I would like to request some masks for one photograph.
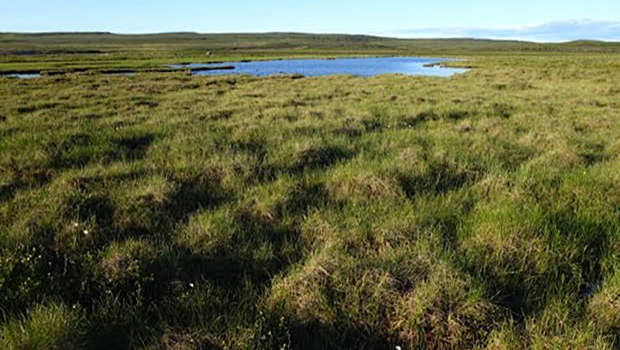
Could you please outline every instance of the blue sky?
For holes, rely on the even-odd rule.
[[[620,40],[620,0],[472,0],[468,1],[446,0],[436,1],[378,0],[314,0],[310,1],[276,0],[253,1],[249,0],[178,0],[172,1],[144,0],[0,0],[0,31],[27,32],[56,31],[109,31],[119,33],[143,33],[176,31],[213,32],[255,32],[290,31],[298,32],[366,34],[405,37],[473,37],[508,38],[541,41],[561,41],[585,38],[589,39]]]

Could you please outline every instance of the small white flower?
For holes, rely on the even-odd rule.
[[[194,288],[195,284],[194,286],[194,283],[189,283],[189,287],[192,288]]]
[[[401,346],[396,346],[395,349],[398,350],[402,350]]]
[[[88,235],[89,233],[89,231],[88,230],[84,230],[84,235]]]
[[[74,222],[73,225],[74,227],[78,227],[80,225],[76,222]]]

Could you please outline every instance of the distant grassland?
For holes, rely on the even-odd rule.
[[[145,69],[183,62],[201,63],[215,61],[302,57],[384,56],[411,55],[449,56],[460,55],[487,55],[513,53],[532,54],[548,52],[577,53],[609,53],[620,52],[620,43],[588,41],[580,41],[558,44],[543,44],[527,42],[462,39],[399,39],[368,36],[295,34],[291,33],[251,34],[211,34],[177,33],[141,35],[123,35],[104,33],[68,33],[22,34],[0,33],[0,73],[4,71],[54,70],[84,68],[122,68]]]
[[[618,349],[620,335],[620,53],[488,52],[467,55],[467,62],[450,62],[476,68],[450,78],[386,75],[369,78],[342,76],[311,78],[290,77],[190,76],[179,73],[139,73],[134,76],[71,74],[27,80],[0,78],[0,349],[396,349],[600,349]],[[32,65],[71,60],[85,62],[100,54],[56,54],[22,56]],[[3,50],[41,48],[38,38],[0,44]],[[169,53],[152,49],[157,60],[173,59]],[[3,68],[22,55],[3,56]],[[355,54],[375,54],[373,50],[350,50]],[[83,48],[101,50],[101,46],[84,44]],[[288,49],[269,54],[288,56]]]

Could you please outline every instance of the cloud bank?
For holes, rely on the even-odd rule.
[[[572,21],[555,21],[506,27],[488,28],[462,27],[440,28],[427,28],[407,29],[394,31],[392,34],[400,37],[414,38],[450,38],[461,37],[495,39],[518,40],[523,40],[539,42],[560,42],[584,39],[595,40],[616,41],[620,41],[620,21],[570,20]]]

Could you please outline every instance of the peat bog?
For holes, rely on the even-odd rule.
[[[537,52],[537,43],[509,53],[497,52],[503,43],[477,43],[488,51],[455,55],[467,59],[445,65],[476,68],[447,78],[389,74],[369,77],[343,76],[191,76],[181,72],[140,72],[131,76],[71,73],[31,79],[0,79],[0,349],[395,349],[616,349],[619,343],[620,296],[620,57],[606,48],[589,52],[581,46],[543,46],[550,52]],[[148,47],[150,38],[100,36],[117,50],[104,57],[79,36],[29,38],[33,50],[51,41],[72,40],[62,53],[3,56],[0,70],[52,66],[51,56],[75,67],[168,64],[180,59]],[[182,61],[193,62],[195,43],[171,37],[157,37],[179,50]],[[261,55],[236,51],[221,53],[223,63]],[[18,52],[20,36],[12,44],[0,44],[2,50]],[[315,47],[329,46],[330,36],[312,42]],[[405,42],[382,41],[376,49]],[[131,50],[142,39],[147,51]],[[451,41],[449,47],[471,44]],[[280,58],[295,56],[283,50]],[[217,36],[208,43],[220,46]],[[375,47],[370,38],[363,47]]]

